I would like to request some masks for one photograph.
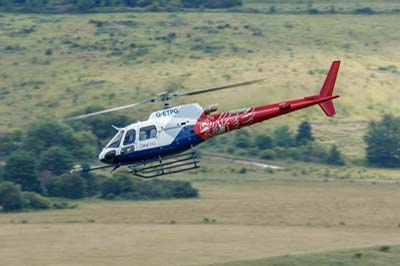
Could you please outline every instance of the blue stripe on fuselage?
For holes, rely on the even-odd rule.
[[[124,155],[119,155],[115,157],[115,162],[118,163],[135,162],[152,159],[158,158],[160,156],[164,157],[165,156],[182,152],[189,149],[193,146],[197,145],[204,141],[201,137],[194,133],[193,129],[193,125],[183,127],[174,140],[171,144],[154,148],[144,150],[136,151],[132,153]]]

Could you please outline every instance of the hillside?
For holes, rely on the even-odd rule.
[[[52,117],[60,119],[72,112],[81,110],[90,105],[109,107],[138,101],[164,90],[178,90],[195,89],[265,77],[267,81],[242,89],[238,89],[179,100],[176,104],[197,101],[204,105],[218,103],[221,110],[238,109],[246,106],[257,105],[313,94],[319,90],[331,61],[338,58],[343,61],[336,90],[342,97],[336,101],[338,116],[332,120],[326,119],[318,107],[308,109],[257,127],[255,130],[262,130],[275,124],[286,123],[296,126],[299,119],[310,119],[314,124],[318,123],[317,136],[323,140],[328,137],[346,148],[352,143],[360,147],[362,131],[369,119],[378,117],[385,112],[400,113],[399,96],[395,92],[400,83],[398,44],[400,37],[397,15],[326,15],[322,16],[302,15],[284,15],[215,13],[127,13],[67,15],[12,14],[4,13],[0,15],[0,102],[0,130],[4,131],[23,126],[37,119]],[[143,120],[159,106],[155,105],[126,111],[136,119]],[[355,149],[347,149],[350,154]]]

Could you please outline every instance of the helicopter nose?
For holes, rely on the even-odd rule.
[[[103,149],[103,150],[99,155],[99,160],[104,163],[110,164],[115,163],[116,150],[107,150]]]

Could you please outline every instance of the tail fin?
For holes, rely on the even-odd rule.
[[[340,61],[334,61],[331,66],[323,85],[320,91],[320,97],[327,97],[332,96],[337,76],[340,64]],[[328,101],[321,102],[319,105],[324,112],[327,116],[334,116],[336,113],[332,100],[326,100]]]

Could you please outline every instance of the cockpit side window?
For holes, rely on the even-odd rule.
[[[122,130],[120,131],[119,131],[109,143],[106,147],[109,148],[118,148],[121,142],[122,137],[124,133],[124,131]]]
[[[132,129],[128,130],[124,138],[123,144],[124,146],[127,145],[134,143],[136,138],[136,131],[135,129]]]
[[[155,125],[150,125],[152,126],[147,126],[140,129],[139,136],[139,140],[141,141],[157,137],[157,130]]]

